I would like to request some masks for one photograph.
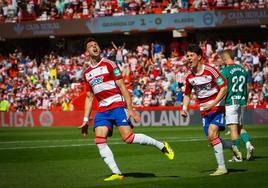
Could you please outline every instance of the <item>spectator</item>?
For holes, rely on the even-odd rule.
[[[7,95],[4,95],[2,100],[0,102],[0,112],[7,112],[9,109],[9,101],[7,99]]]
[[[176,87],[175,94],[176,98],[175,99],[175,106],[181,105],[183,101],[183,92],[181,88],[180,87]]]
[[[169,90],[167,90],[165,95],[166,103],[167,106],[174,106],[173,97],[172,98],[173,94],[170,88],[167,89]]]
[[[68,111],[68,106],[67,99],[63,99],[62,106],[62,111]]]
[[[65,85],[69,86],[71,82],[70,75],[69,73],[66,69],[61,72],[59,72],[59,77],[60,87],[63,87]]]
[[[115,59],[117,64],[121,67],[122,67],[123,61],[124,60],[123,55],[123,51],[125,46],[125,42],[122,46],[118,46],[118,47],[114,44],[113,40],[111,43],[114,48],[116,51],[116,57]]]
[[[167,101],[164,95],[161,95],[160,99],[159,100],[159,105],[162,106],[166,106],[167,105]]]
[[[133,101],[133,105],[136,106],[143,106],[143,103],[141,102],[143,102],[141,94],[140,96],[138,96],[134,95],[132,99]]]
[[[157,41],[156,42],[151,44],[151,49],[152,49],[151,53],[154,60],[155,62],[158,58],[158,60],[160,59],[163,52],[163,48],[161,44]]]
[[[264,101],[267,105],[268,103],[268,79],[266,79],[265,83],[263,85],[262,90],[264,97]]]
[[[151,106],[151,102],[152,96],[149,94],[145,94],[144,98],[143,99],[143,104],[146,108],[146,106]]]
[[[263,82],[263,72],[262,72],[260,67],[257,67],[256,72],[253,73],[253,77],[254,83],[259,84],[257,85],[262,86]]]
[[[252,53],[252,60],[254,71],[256,71],[257,67],[260,67],[260,62],[259,55],[256,50],[253,50]]]
[[[201,4],[201,0],[194,0],[193,2],[194,10],[197,10],[195,11],[200,10]]]

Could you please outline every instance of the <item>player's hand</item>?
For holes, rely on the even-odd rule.
[[[141,120],[140,116],[135,112],[135,111],[132,110],[128,111],[129,118],[133,118],[135,122],[140,122]]]
[[[210,104],[205,106],[202,108],[202,111],[209,111],[210,110],[215,106]]]
[[[180,113],[182,117],[186,118],[188,116],[188,112],[185,110],[181,110],[181,112]]]
[[[88,122],[83,121],[85,122],[81,123],[83,124],[78,127],[80,129],[87,125]]]
[[[83,122],[81,126],[80,126],[77,128],[81,129],[81,133],[85,138],[88,134],[88,122]]]

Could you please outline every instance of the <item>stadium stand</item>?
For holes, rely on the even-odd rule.
[[[126,1],[118,0],[48,0],[44,1],[36,0],[0,0],[0,22],[17,22],[34,20],[39,21],[59,19],[78,19],[107,16],[120,16],[146,14],[158,14],[199,11],[221,9],[245,9],[268,8],[268,0],[256,0],[252,1],[248,0],[175,0],[124,0]]]
[[[37,109],[44,110],[73,110],[72,100],[77,97],[83,92],[82,81],[82,72],[85,67],[86,55],[69,56],[57,55],[52,53],[45,55],[41,58],[31,58],[18,50],[14,50],[14,52],[4,55],[0,55],[0,87],[2,103],[8,102],[9,109],[4,109],[11,111],[24,111]],[[131,48],[121,47],[117,47],[115,44],[110,46],[103,51],[103,56],[115,61],[121,69],[126,83],[133,96],[133,102],[135,106],[172,106],[181,104],[184,86],[185,72],[187,72],[187,68],[184,64],[185,58],[183,52],[184,45],[164,44],[159,44],[160,51],[153,50],[158,42],[156,40],[151,44],[140,44]],[[242,65],[248,70],[251,87],[249,94],[248,104],[253,105],[268,104],[268,41],[263,41],[262,43],[254,42],[235,42],[231,40],[218,40],[216,41],[201,41],[200,45],[203,51],[208,64],[220,68],[217,59],[217,53],[224,49],[233,49],[236,55],[236,61]],[[170,54],[164,53],[164,50],[168,45],[172,46]],[[191,104],[195,105],[196,101],[192,99]]]
[[[82,72],[86,65],[87,58],[85,54],[70,53],[74,51],[82,51],[83,49],[78,50],[72,47],[64,48],[64,37],[62,43],[56,44],[57,48],[48,50],[45,45],[31,46],[36,50],[26,49],[27,44],[14,45],[10,48],[6,48],[5,38],[0,38],[0,60],[0,111],[59,110],[74,110],[73,101],[83,93]],[[7,24],[28,21],[36,22],[49,20],[80,19],[86,19],[110,16],[114,17],[131,15],[189,13],[196,11],[221,10],[265,9],[257,14],[252,14],[252,22],[259,16],[266,17],[265,11],[268,6],[268,0],[178,0],[55,0],[0,0],[0,24]],[[152,38],[142,43],[127,44],[131,40],[125,40],[126,44],[115,44],[112,39],[107,37],[110,44],[106,46],[102,55],[116,62],[122,71],[126,83],[133,97],[134,106],[176,106],[182,103],[185,75],[187,71],[184,54],[186,47],[194,41],[190,40],[180,40],[174,39],[163,42]],[[197,40],[204,53],[207,63],[220,69],[217,58],[217,54],[224,49],[232,49],[235,53],[236,61],[245,67],[249,74],[249,81],[251,85],[248,101],[248,105],[268,105],[268,43],[267,38],[258,38],[257,42],[251,39],[240,41],[238,37],[233,36],[232,38],[216,39],[205,39],[201,38]],[[18,37],[23,27],[16,23],[15,31]],[[37,39],[39,44],[49,39]],[[194,95],[191,105],[197,105]],[[2,46],[7,49],[2,50]]]

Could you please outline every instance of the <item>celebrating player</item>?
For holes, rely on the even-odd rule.
[[[232,140],[240,151],[240,143],[239,134],[243,141],[246,145],[247,151],[247,155],[246,160],[253,160],[253,152],[254,148],[249,140],[249,135],[243,127],[243,117],[244,109],[247,103],[247,72],[241,65],[235,64],[233,50],[227,49],[220,53],[220,57],[222,61],[225,66],[221,72],[223,76],[227,79],[228,83],[228,89],[227,94],[225,99],[226,109],[226,124],[229,127]],[[237,162],[242,162],[242,155],[239,156],[234,156],[230,161]]]
[[[107,143],[107,137],[112,135],[113,125],[117,126],[123,141],[129,144],[134,143],[154,146],[163,152],[170,160],[174,160],[174,152],[168,144],[167,142],[162,143],[144,134],[134,134],[132,125],[129,118],[132,118],[139,123],[141,117],[133,110],[131,98],[122,78],[121,72],[117,65],[112,61],[101,57],[101,51],[99,45],[95,40],[90,38],[86,40],[85,45],[89,60],[89,67],[84,72],[84,78],[86,86],[86,94],[84,118],[83,122],[80,128],[83,128],[87,126],[88,118],[90,116],[92,109],[93,97],[95,96],[99,103],[98,111],[94,120],[95,142],[99,150],[101,157],[112,171],[112,175],[104,179],[104,181],[123,180],[124,178],[115,161],[112,152]]]
[[[224,160],[222,139],[220,137],[219,133],[225,129],[225,121],[224,117],[225,107],[223,103],[223,99],[226,94],[227,90],[227,83],[225,78],[214,68],[203,63],[203,53],[200,47],[196,45],[190,45],[187,50],[187,59],[188,65],[191,71],[186,78],[186,83],[185,94],[183,100],[183,108],[180,114],[185,117],[188,115],[187,111],[190,100],[190,95],[193,89],[196,94],[198,99],[200,103],[200,113],[202,117],[203,123],[203,127],[206,135],[214,150],[215,155],[218,166],[217,170],[209,175],[216,176],[226,174],[227,171]]]

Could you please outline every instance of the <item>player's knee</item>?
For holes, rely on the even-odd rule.
[[[247,133],[247,131],[243,128],[241,128],[240,133],[240,134],[245,133]]]
[[[134,133],[130,133],[127,137],[123,138],[123,141],[128,144],[131,144],[133,141],[135,136]]]
[[[208,133],[208,138],[209,142],[210,142],[218,137],[218,136],[213,135],[209,134]]]
[[[214,138],[216,137],[213,137],[209,138],[210,143],[212,147],[220,143],[221,143],[221,139],[218,137]]]
[[[100,144],[107,143],[107,138],[105,137],[100,136],[96,136],[94,141],[95,141],[96,144]]]

